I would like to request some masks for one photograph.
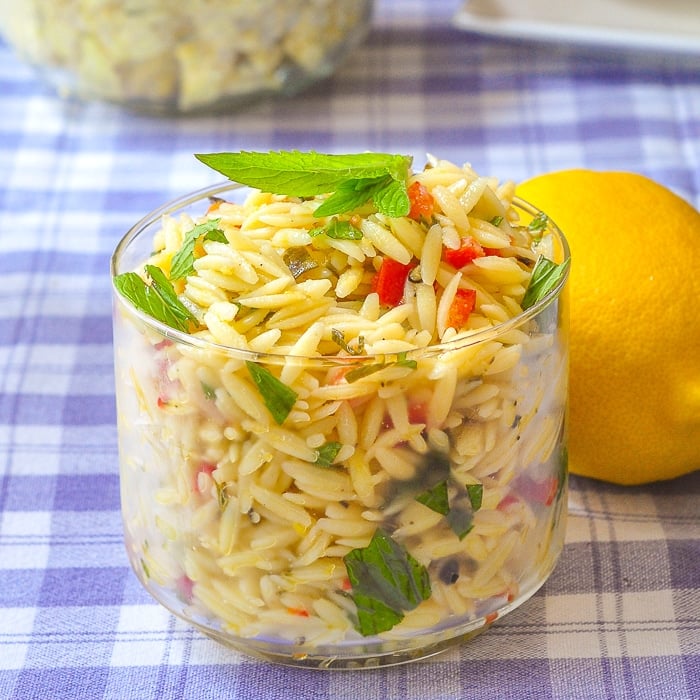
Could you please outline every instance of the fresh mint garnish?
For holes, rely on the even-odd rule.
[[[527,227],[529,232],[537,239],[543,234],[546,229],[549,222],[548,216],[543,212],[539,212],[530,222]]]
[[[321,446],[318,450],[318,454],[315,462],[318,466],[325,467],[331,467],[342,446],[338,441],[328,441]]]
[[[309,231],[310,237],[315,237],[324,233],[329,238],[341,240],[361,240],[363,236],[362,231],[346,220],[339,220],[334,216],[330,222],[323,226],[313,228]]]
[[[170,279],[175,280],[180,279],[192,274],[194,272],[195,246],[200,239],[217,241],[227,243],[226,237],[222,230],[218,227],[221,219],[212,219],[197,225],[185,235],[182,245],[173,258],[171,264]]]
[[[416,360],[410,359],[407,358],[407,351],[402,351],[397,354],[397,359],[395,365],[402,367],[407,367],[412,369],[416,369],[418,365]]]
[[[404,351],[396,354],[396,361],[361,365],[347,373],[344,377],[348,383],[353,383],[358,380],[390,366],[403,367],[411,369],[416,369],[418,365],[416,360],[406,358],[408,354]],[[364,338],[362,347],[364,348]],[[333,339],[338,342],[336,338]]]
[[[207,400],[215,400],[216,396],[215,389],[205,382],[201,380],[200,384],[204,395]]]
[[[195,154],[197,159],[235,182],[272,193],[300,197],[310,197],[326,194],[330,195],[317,209],[315,215],[319,217],[343,213],[372,201],[379,212],[394,217],[407,215],[410,209],[406,183],[412,159],[408,156],[378,153],[340,154],[323,154],[315,152],[285,151],[257,152],[242,151],[231,153]]]
[[[477,511],[481,508],[483,497],[483,484],[467,484],[466,488],[473,511]]]
[[[297,393],[277,378],[267,369],[251,361],[246,361],[247,368],[265,404],[276,423],[281,425],[289,414],[297,399]]]
[[[461,541],[473,528],[473,510],[459,506],[451,508],[446,517],[451,529]]]
[[[555,263],[543,256],[540,256],[535,264],[528,287],[522,301],[522,309],[525,310],[534,305],[542,299],[559,284],[560,280],[564,277],[568,269],[570,262],[570,258],[559,264]]]
[[[348,383],[353,383],[361,378],[366,377],[386,367],[387,363],[377,363],[373,364],[364,364],[346,373],[345,378]]]
[[[356,340],[357,346],[356,348],[351,347],[346,341],[343,332],[335,328],[331,328],[331,338],[338,346],[350,355],[362,355],[364,352],[364,348],[365,340],[363,335],[359,335]]]
[[[178,298],[171,284],[160,269],[152,265],[146,265],[145,270],[151,280],[151,284],[147,284],[145,280],[135,272],[128,272],[115,276],[114,283],[117,290],[133,304],[136,308],[159,321],[179,331],[189,333],[191,324],[197,320]]]
[[[418,495],[416,500],[432,510],[446,517],[447,523],[461,541],[473,528],[473,514],[481,507],[483,495],[483,486],[479,484],[467,484],[464,491],[455,485],[452,487],[457,489],[457,493],[450,500],[448,480],[446,479],[439,482],[432,487]]]
[[[284,261],[295,280],[307,272],[318,267],[318,263],[314,260],[306,249],[300,245],[286,250],[283,257]]]
[[[431,596],[431,587],[427,569],[416,560],[384,530],[379,527],[367,547],[353,550],[344,556],[344,561],[352,589],[351,595],[357,608],[357,618],[356,629],[364,636],[370,636],[390,629],[403,619],[405,612],[412,610]]]
[[[416,500],[434,511],[443,515],[447,515],[450,510],[448,495],[448,490],[447,481],[443,480],[430,489],[417,496]]]

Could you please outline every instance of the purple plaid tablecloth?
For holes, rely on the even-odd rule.
[[[473,164],[478,172],[517,180],[544,171],[570,167],[634,170],[649,175],[700,206],[700,61],[695,58],[484,38],[449,26],[458,3],[445,0],[386,0],[379,2],[372,34],[333,77],[299,97],[254,105],[236,114],[161,120],[105,106],[62,103],[0,42],[0,698],[4,700],[223,698],[277,700],[575,699],[700,700],[700,473],[665,483],[625,489],[573,477],[567,544],[553,576],[533,598],[478,639],[424,662],[388,669],[348,673],[318,672],[273,666],[224,649],[166,613],[142,589],[126,563],[120,520],[112,356],[109,256],[120,236],[141,216],[166,200],[218,180],[191,155],[216,150],[297,148],[330,151],[378,150],[411,154],[422,165],[426,152]],[[689,242],[688,255],[696,255],[700,242]]]

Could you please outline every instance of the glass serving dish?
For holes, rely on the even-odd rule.
[[[0,32],[24,59],[37,68],[41,76],[63,96],[106,100],[140,111],[170,114],[229,109],[272,94],[294,94],[313,82],[330,75],[343,57],[365,37],[371,23],[372,0],[287,0],[283,3],[276,0],[200,0],[175,4],[164,0],[109,0],[90,4],[77,0],[24,0],[20,3],[0,2]]]
[[[329,357],[283,355],[237,349],[184,334],[144,314],[114,288],[114,334],[122,506],[126,545],[132,568],[148,592],[167,609],[216,640],[239,651],[284,664],[325,668],[360,668],[396,664],[426,657],[475,636],[532,596],[553,570],[564,541],[567,497],[566,430],[568,333],[564,278],[546,297],[515,317],[461,339],[393,355]],[[187,195],[146,216],[127,233],[112,255],[112,276],[142,268],[165,217],[200,216],[211,202],[240,199],[245,189],[228,183]],[[297,390],[293,408],[280,423],[272,419],[261,399],[260,382],[273,375]],[[551,220],[544,233],[556,262],[568,259],[568,245]],[[515,199],[514,206],[525,224],[539,213],[528,204]]]

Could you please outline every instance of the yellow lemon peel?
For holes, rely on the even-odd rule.
[[[570,403],[569,453],[572,473],[620,484],[638,484],[673,478],[700,469],[700,264],[697,252],[700,243],[700,213],[668,189],[650,179],[635,173],[570,170],[541,175],[519,185],[516,194],[545,212],[563,231],[573,251],[569,293],[571,308]]]

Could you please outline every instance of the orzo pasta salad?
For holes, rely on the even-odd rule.
[[[114,253],[115,341],[123,508],[127,546],[133,566],[145,586],[161,603],[221,641],[272,657],[349,659],[417,654],[479,630],[534,593],[550,573],[562,545],[566,488],[565,425],[567,365],[564,286],[569,260],[565,241],[544,215],[513,199],[513,185],[478,175],[472,168],[429,157],[424,170],[412,171],[410,158],[383,154],[245,153],[199,155],[200,159],[242,185],[223,185],[181,201],[136,226]]]

